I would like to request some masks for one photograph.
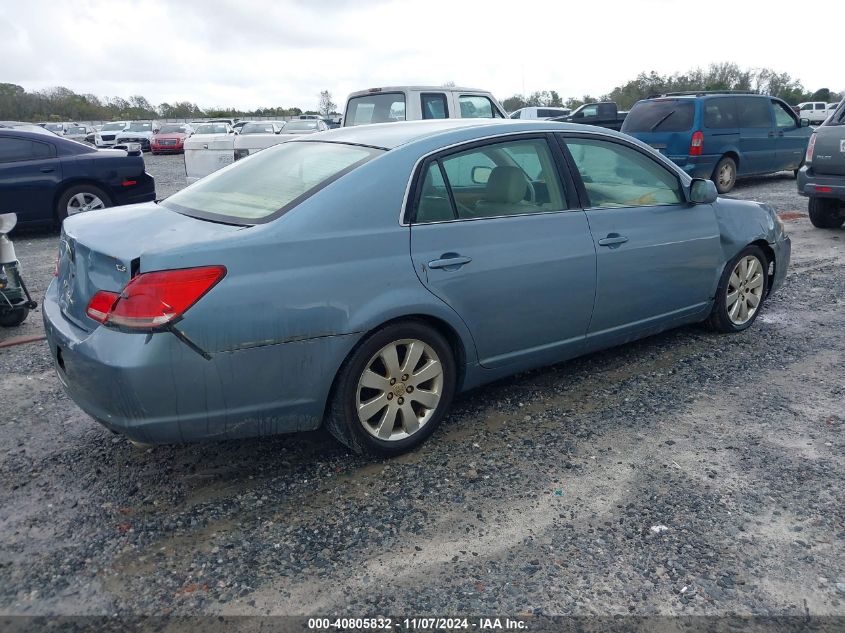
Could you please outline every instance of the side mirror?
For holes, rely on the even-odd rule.
[[[694,204],[711,204],[717,200],[718,194],[715,183],[710,180],[696,178],[692,180],[690,188],[690,201]]]
[[[471,173],[471,178],[474,184],[485,184],[487,183],[492,172],[492,168],[485,166],[474,166]]]
[[[799,121],[800,123],[800,127],[809,127],[810,123],[809,119],[801,117]]]

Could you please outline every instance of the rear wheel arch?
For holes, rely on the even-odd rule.
[[[60,224],[60,219],[58,215],[58,203],[61,197],[71,188],[83,185],[88,185],[96,188],[104,192],[109,198],[108,202],[112,205],[114,201],[114,195],[111,189],[106,184],[96,180],[88,178],[76,178],[74,179],[65,181],[57,188],[52,201],[53,219],[58,227]]]
[[[325,403],[321,426],[342,443],[354,451],[385,456],[398,454],[410,448],[401,446],[411,441],[411,448],[424,441],[446,414],[453,394],[458,393],[464,380],[466,350],[458,332],[443,319],[424,314],[409,314],[382,322],[364,333],[348,352],[336,370]],[[373,438],[361,437],[362,432],[355,423],[349,422],[347,407],[350,376],[357,374],[362,352],[369,346],[383,344],[379,339],[387,336],[386,330],[391,330],[390,338],[404,329],[412,328],[421,333],[427,331],[434,340],[440,339],[440,343],[432,342],[435,351],[438,346],[451,358],[440,357],[445,367],[452,367],[454,378],[444,390],[442,403],[438,405],[439,413],[426,432],[410,436],[418,438],[414,443],[410,437],[394,446],[372,446]]]

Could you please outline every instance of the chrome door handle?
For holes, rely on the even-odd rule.
[[[611,233],[606,237],[598,240],[598,244],[602,246],[612,246],[621,244],[627,242],[629,238],[617,234]]]
[[[429,262],[428,267],[432,269],[436,269],[455,270],[472,261],[471,257],[462,256],[452,253],[445,253],[438,259]]]

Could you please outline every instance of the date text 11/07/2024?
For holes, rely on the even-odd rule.
[[[397,619],[385,617],[361,618],[308,618],[308,629],[315,630],[387,630],[396,629],[419,630],[526,630],[528,626],[526,621],[510,618],[484,617],[478,618],[441,618],[433,617],[411,618],[401,618]]]

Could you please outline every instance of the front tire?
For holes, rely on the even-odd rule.
[[[745,248],[726,266],[719,283],[713,307],[707,323],[715,331],[726,333],[740,332],[748,328],[756,319],[766,298],[768,287],[768,261],[762,249],[753,245]]]
[[[329,432],[341,442],[356,452],[379,456],[398,455],[419,446],[431,435],[442,420],[451,403],[456,383],[456,365],[453,352],[448,342],[438,331],[419,321],[406,321],[388,325],[376,331],[354,350],[339,371],[328,406],[326,425]]]
[[[835,199],[811,197],[808,204],[808,211],[811,222],[815,227],[819,228],[832,229],[841,227],[845,221],[845,215],[840,210],[841,202]]]
[[[105,208],[112,206],[111,198],[101,188],[88,184],[83,184],[68,188],[58,199],[56,211],[56,216],[60,225],[68,216],[83,212]]]
[[[717,164],[711,177],[711,179],[716,185],[717,190],[719,194],[723,194],[732,190],[736,182],[737,170],[737,166],[735,161],[730,157],[724,156]]]

